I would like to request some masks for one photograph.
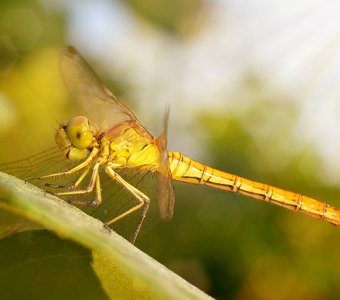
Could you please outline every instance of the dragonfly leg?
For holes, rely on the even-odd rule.
[[[95,201],[97,205],[100,205],[102,202],[102,197],[101,188],[100,181],[100,177],[101,176],[97,175],[96,180],[96,201]]]
[[[91,164],[87,165],[83,172],[79,177],[75,183],[67,187],[70,190],[77,188],[80,183],[81,183],[88,173],[90,169],[90,165]]]
[[[71,204],[86,205],[91,205],[91,206],[95,205],[97,206],[101,204],[102,202],[102,197],[100,181],[100,177],[99,174],[96,178],[96,184],[95,182],[96,190],[96,198],[97,199],[88,201],[79,199],[78,200],[74,199],[76,200],[71,199],[66,201]]]
[[[90,168],[90,165],[88,165],[84,170],[82,174],[79,177],[76,182],[70,185],[58,185],[49,183],[45,183],[43,186],[43,187],[47,187],[59,189],[66,189],[70,190],[74,189],[81,183],[88,173]]]
[[[134,243],[136,239],[141,228],[142,224],[144,220],[150,204],[150,200],[149,197],[124,180],[121,176],[114,171],[110,165],[105,168],[106,173],[113,179],[123,186],[126,189],[135,197],[138,202],[137,204],[119,215],[107,222],[106,221],[106,225],[110,225],[117,221],[134,212],[140,208],[144,205],[144,207],[140,220],[138,224],[135,232],[132,239],[132,243]]]
[[[54,177],[68,175],[75,173],[84,168],[90,165],[92,161],[99,151],[98,148],[94,147],[92,150],[92,151],[85,161],[74,167],[69,170],[62,172],[55,173],[35,178],[31,178],[30,180],[39,180]]]
[[[61,196],[70,195],[74,195],[90,193],[93,191],[94,187],[96,187],[96,200],[91,202],[90,204],[100,205],[102,198],[101,194],[100,181],[98,171],[101,162],[98,162],[94,165],[93,170],[89,184],[86,189],[81,190],[77,190],[62,192],[55,193],[56,195]],[[71,200],[67,201],[70,203],[85,204],[89,204],[85,201],[77,200]],[[85,172],[79,177],[79,178],[76,183],[78,183],[78,184],[82,181],[86,174],[82,176]]]

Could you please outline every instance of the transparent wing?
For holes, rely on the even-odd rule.
[[[49,192],[53,193],[65,191],[69,191],[68,187],[72,185],[79,177],[81,172],[70,175],[44,179],[32,179],[48,174],[58,172],[62,172],[73,167],[80,163],[65,160],[64,156],[57,147],[53,147],[24,159],[19,160],[12,162],[0,164],[0,171],[16,176]],[[100,177],[103,201],[100,206],[84,205],[76,205],[88,214],[105,222],[133,207],[137,203],[135,198],[123,187],[110,178],[103,169],[100,172]],[[157,224],[161,217],[158,210],[157,203],[157,178],[155,173],[139,170],[126,169],[117,171],[124,179],[150,197],[151,201],[150,207],[142,228],[142,232],[146,232],[151,227]],[[118,222],[111,225],[111,227],[120,234],[130,240],[134,234],[141,217],[142,210],[138,210],[132,214],[127,216]],[[0,209],[0,237],[5,229],[18,231],[31,229],[31,224],[24,219],[15,218]],[[75,201],[94,202],[96,195],[94,192],[82,195],[66,195],[60,197],[67,201]],[[90,171],[81,184],[77,189],[85,189],[90,181],[91,173]]]
[[[95,122],[101,131],[111,127],[125,120],[134,120],[138,122],[135,116],[125,105],[120,102],[118,98],[109,91],[102,82],[98,76],[81,56],[75,48],[69,46],[64,49],[61,58],[61,71],[66,86],[72,96],[80,105],[86,113],[90,120]]]
[[[58,149],[59,148],[55,146],[49,149],[48,149],[36,154],[20,160],[0,164],[0,171],[15,176],[24,180],[31,178],[37,177],[48,174],[53,172],[53,173],[64,170],[70,166],[70,162],[66,160],[62,152]]]
[[[167,131],[169,115],[169,107],[166,107],[163,126],[163,131],[161,135],[157,139],[158,148],[160,152],[160,166],[157,174],[158,180],[158,206],[161,217],[164,221],[168,221],[172,218],[174,209],[175,202],[175,198],[173,188],[171,181],[171,176],[169,168],[168,154],[167,149]]]

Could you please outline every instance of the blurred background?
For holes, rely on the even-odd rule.
[[[18,1],[0,2],[0,161],[4,162],[19,159],[53,146],[55,128],[78,110],[71,103],[61,79],[59,68],[59,53],[65,45],[74,45],[101,76],[109,88],[122,98],[151,133],[157,136],[161,131],[164,108],[170,103],[169,150],[181,152],[197,160],[222,170],[310,196],[340,207],[340,7],[339,1],[290,1],[156,0]],[[340,241],[338,229],[328,224],[285,209],[221,191],[175,183],[176,203],[174,218],[170,223],[160,223],[137,240],[138,247],[210,295],[220,299],[336,299],[340,296]]]

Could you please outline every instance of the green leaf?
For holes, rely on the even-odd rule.
[[[104,290],[103,296],[90,297],[89,293],[87,299],[105,299],[105,295],[112,299],[211,299],[211,298],[168,269],[145,254],[111,230],[105,227],[103,223],[62,200],[32,185],[7,174],[0,173],[0,205],[15,213],[32,221],[40,226],[55,232],[60,237],[72,240],[82,246],[79,255],[72,255],[72,251],[60,251],[62,258],[81,257],[90,264],[92,268],[73,273],[75,277],[81,279],[83,273],[95,274],[99,281],[97,292],[100,294]],[[46,254],[38,256],[37,251],[45,246],[54,251],[54,255],[47,256],[49,259],[56,255],[58,247],[51,237],[47,235],[47,239],[40,243],[29,243],[35,246],[26,260],[22,260],[27,248],[23,242],[13,240],[13,236],[2,240],[1,245],[7,244],[11,246],[12,252],[6,252],[5,247],[0,247],[5,252],[0,254],[8,257],[0,267],[0,290],[5,291],[6,285],[1,278],[15,278],[14,274],[8,276],[13,267],[7,264],[10,260],[10,254],[18,257],[13,262],[15,267],[27,265],[27,261],[43,261]],[[85,289],[95,283],[92,277],[91,283],[82,283]],[[19,290],[21,281],[12,282]],[[62,269],[68,270],[73,269],[71,264]],[[52,287],[56,277],[51,275]],[[15,273],[23,275],[19,267]],[[31,233],[35,237],[42,238],[36,233]],[[89,250],[90,250],[93,258],[89,260]],[[57,276],[61,281],[64,276]],[[63,244],[71,241],[62,241]],[[83,247],[88,250],[84,252]],[[73,299],[74,295],[68,298]],[[19,254],[15,254],[17,250]],[[56,263],[52,265],[60,265]]]
[[[110,299],[102,287],[100,280],[92,267],[92,258],[91,251],[69,240],[62,240],[51,232],[44,230],[38,230],[34,231],[28,231],[6,237],[0,241],[0,285],[0,299]]]

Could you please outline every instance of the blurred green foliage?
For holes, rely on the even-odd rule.
[[[137,239],[138,247],[214,297],[221,299],[235,298],[240,299],[337,299],[340,294],[340,242],[338,230],[327,224],[281,208],[220,191],[175,183],[176,203],[174,219],[169,223],[159,224]],[[219,107],[215,114],[197,113],[194,126],[200,126],[204,135],[197,137],[205,154],[203,161],[219,169],[301,193],[339,205],[340,191],[324,184],[318,176],[318,157],[310,146],[297,147],[288,138],[296,125],[296,108],[284,102],[278,102],[273,99],[283,96],[270,90],[265,84],[246,74],[243,83],[237,87],[239,110],[231,113],[227,106],[223,112]],[[58,62],[59,52],[66,43],[66,13],[61,10],[45,9],[37,1],[1,1],[0,6],[0,20],[13,8],[28,8],[34,12],[40,23],[42,32],[31,51],[23,50],[30,41],[29,28],[36,32],[34,23],[21,26],[0,22],[0,154],[1,162],[22,158],[52,146],[54,142],[54,130],[60,122],[77,113],[70,101],[60,78]],[[142,18],[175,34],[181,31],[187,22],[198,13],[201,1],[130,1],[131,9],[135,10]],[[34,252],[38,250],[30,241],[24,245],[20,240],[13,246],[20,254],[24,248]],[[10,239],[2,242],[9,244],[15,241]],[[20,277],[25,274],[19,270]]]
[[[160,0],[147,0],[143,1],[133,0],[126,1],[131,5],[131,7],[145,19],[157,26],[175,35],[179,36],[190,31],[193,27],[191,26],[200,10],[202,4],[202,0],[189,0],[185,1],[177,0],[172,1]]]
[[[91,265],[93,261],[91,251],[71,241],[62,240],[52,233],[45,231],[29,231],[24,233],[18,234],[5,238],[0,241],[1,246],[0,248],[2,258],[0,267],[1,271],[1,286],[7,288],[2,288],[0,294],[2,299],[94,299],[108,299]],[[34,272],[34,281],[30,279]]]

